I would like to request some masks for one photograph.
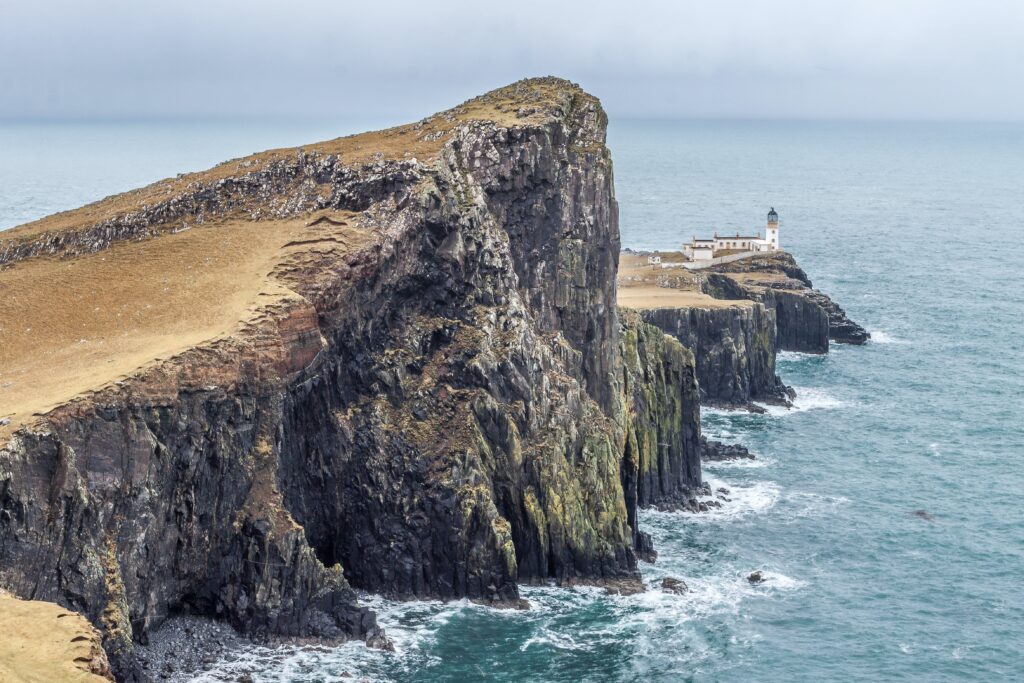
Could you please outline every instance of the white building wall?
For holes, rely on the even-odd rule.
[[[759,253],[754,251],[747,251],[726,256],[686,262],[679,264],[684,268],[691,270],[697,270],[707,268],[714,265],[732,262],[748,258]]]

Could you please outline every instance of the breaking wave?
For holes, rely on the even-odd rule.
[[[796,392],[796,398],[790,407],[762,404],[758,403],[760,407],[764,408],[767,414],[773,416],[783,416],[813,410],[823,410],[834,409],[844,406],[843,402],[821,389],[805,387],[793,387]]]
[[[883,330],[869,330],[870,336],[869,343],[882,344],[896,344],[901,345],[911,343],[907,340],[898,338]]]

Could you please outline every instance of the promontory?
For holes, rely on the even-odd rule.
[[[841,317],[785,253],[676,281],[655,283],[682,296],[673,304],[618,309],[619,229],[605,114],[597,100],[566,80],[543,78],[517,82],[410,125],[232,160],[0,233],[0,587],[25,600],[46,601],[80,613],[96,627],[118,680],[146,680],[134,648],[170,617],[191,613],[222,620],[252,638],[364,639],[372,647],[390,644],[355,589],[401,598],[467,598],[505,608],[526,607],[517,587],[538,582],[603,585],[620,592],[643,590],[638,562],[656,557],[637,521],[638,506],[697,509],[702,494],[700,400],[738,407],[792,398],[773,370],[780,347],[822,353],[840,333]]]

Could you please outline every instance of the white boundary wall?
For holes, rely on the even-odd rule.
[[[677,266],[692,270],[704,269],[713,266],[736,261],[760,254],[769,253],[758,251],[747,251],[706,260],[687,262],[676,264],[662,264],[662,267]]]

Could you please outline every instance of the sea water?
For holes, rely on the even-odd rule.
[[[393,602],[366,595],[397,648],[390,654],[351,644],[338,648],[253,648],[199,676],[202,681],[235,680],[244,672],[257,681],[502,681],[995,680],[1024,678],[1024,343],[1024,126],[1009,124],[921,123],[613,121],[610,132],[624,247],[673,250],[692,236],[761,229],[769,206],[781,214],[781,241],[815,282],[873,334],[864,347],[835,346],[827,357],[781,353],[778,372],[799,393],[794,410],[774,408],[762,415],[704,410],[703,425],[709,436],[748,446],[757,460],[705,464],[705,476],[714,488],[727,488],[730,503],[708,514],[644,512],[639,519],[660,553],[656,564],[642,566],[649,591],[632,597],[611,596],[596,588],[524,587],[529,611],[498,611],[464,602]],[[268,147],[292,145],[355,131],[357,126],[330,122],[287,124],[200,123],[0,125],[0,229],[154,180]],[[665,575],[683,579],[690,589],[684,595],[665,594],[658,586]],[[761,570],[767,581],[752,586],[745,577]]]

